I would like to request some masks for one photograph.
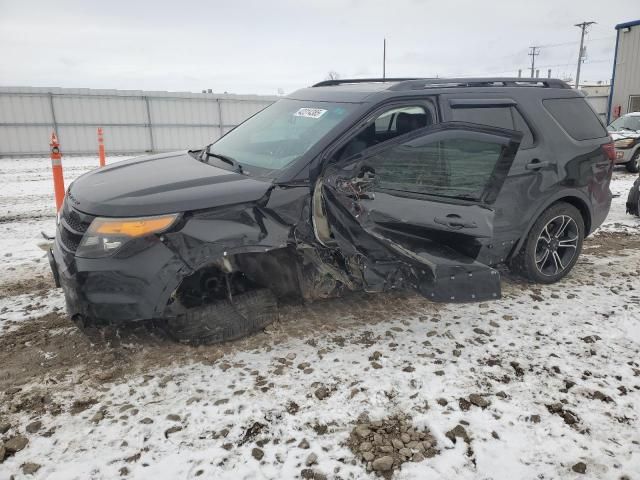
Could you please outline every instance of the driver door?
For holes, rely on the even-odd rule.
[[[352,157],[327,165],[319,182],[322,199],[322,209],[314,209],[314,225],[319,224],[318,214],[324,216],[322,220],[329,228],[319,240],[326,245],[340,250],[352,271],[359,271],[366,289],[378,291],[410,284],[433,301],[478,301],[500,297],[500,278],[498,272],[476,260],[481,247],[492,242],[495,213],[492,206],[498,196],[515,156],[522,136],[519,132],[459,122],[448,122],[416,130],[368,149]]]

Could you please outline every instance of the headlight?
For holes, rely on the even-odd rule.
[[[98,217],[94,219],[84,235],[76,252],[77,257],[100,258],[112,255],[129,241],[165,231],[173,225],[178,217],[178,213],[167,215],[133,218],[110,218]]]
[[[634,145],[636,139],[631,138],[628,138],[624,139],[615,140],[614,145],[617,148],[628,148]]]

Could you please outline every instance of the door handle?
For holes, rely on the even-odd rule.
[[[464,221],[459,215],[455,214],[450,214],[445,217],[435,217],[434,220],[435,223],[446,226],[452,229],[457,230],[464,228],[477,228],[477,224],[474,222]]]
[[[536,170],[540,169],[544,167],[548,167],[550,165],[550,161],[541,161],[538,159],[534,159],[524,167],[528,170]]]

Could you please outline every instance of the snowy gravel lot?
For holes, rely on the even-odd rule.
[[[412,293],[360,295],[282,309],[280,321],[258,335],[228,345],[193,348],[173,343],[143,324],[129,331],[81,332],[65,317],[61,292],[53,288],[44,252],[39,247],[41,231],[54,233],[53,197],[48,159],[0,159],[0,256],[0,479],[291,479],[375,479],[360,457],[350,449],[349,437],[355,426],[403,414],[417,430],[428,431],[436,442],[431,455],[414,456],[392,475],[394,479],[542,479],[571,478],[640,479],[640,221],[624,213],[624,200],[635,177],[620,169],[614,173],[612,211],[601,231],[587,240],[581,259],[568,279],[551,286],[529,285],[504,272],[502,301],[479,304],[452,305],[434,304]],[[97,158],[64,158],[67,181],[98,164]]]

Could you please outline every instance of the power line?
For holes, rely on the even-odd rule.
[[[576,40],[577,41],[571,41],[553,44],[549,44],[539,45],[539,47],[544,48],[553,48],[563,46],[574,45],[580,43],[580,42]],[[607,40],[611,40],[617,37],[614,35],[610,35],[610,36],[595,38],[590,39],[589,41],[592,42]]]
[[[531,56],[531,68],[530,77],[532,78],[534,77],[535,61],[535,57],[540,54],[540,48],[536,46],[531,46],[528,55]]]
[[[386,77],[386,38],[384,38],[383,41],[383,53],[382,72],[382,78],[385,79]]]
[[[549,68],[556,67],[567,66],[571,64],[571,62],[567,62],[565,63],[549,65],[538,65],[538,68]],[[589,60],[588,62],[584,61],[582,62],[585,64],[589,65],[595,63],[602,63],[606,62],[609,63],[613,61],[609,59],[599,59],[597,60]]]
[[[573,25],[580,28],[581,28],[581,34],[579,52],[577,66],[575,89],[579,89],[579,85],[581,65],[583,60],[585,56],[584,45],[584,39],[586,32],[587,27],[596,23],[594,20],[589,22],[584,22]]]

